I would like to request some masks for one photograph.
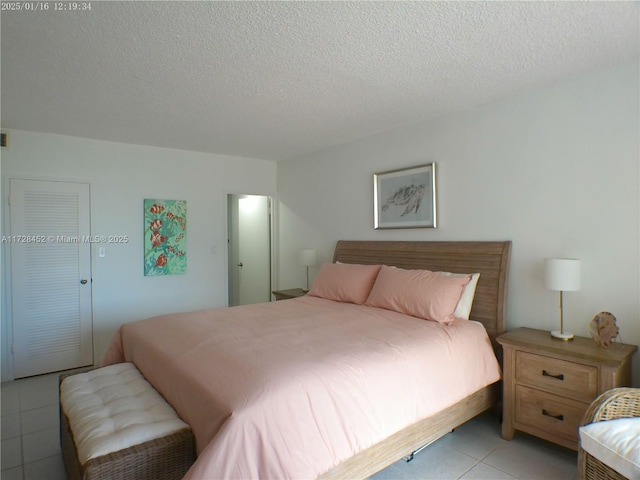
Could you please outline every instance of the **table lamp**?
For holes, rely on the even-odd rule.
[[[300,257],[299,257],[301,265],[306,267],[306,287],[304,290],[305,292],[309,291],[309,267],[316,265],[316,250],[312,249],[304,249],[300,251]]]
[[[580,288],[580,260],[571,258],[546,258],[544,261],[544,282],[547,289],[559,292],[560,326],[560,330],[555,330],[550,332],[552,337],[564,340],[570,340],[574,337],[574,333],[564,332],[563,321],[563,291],[578,291]]]

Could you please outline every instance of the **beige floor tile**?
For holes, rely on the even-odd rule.
[[[50,375],[18,380],[20,383],[20,399],[21,411],[31,410],[52,405],[58,405],[58,374],[50,374]]]
[[[401,479],[401,469],[396,464],[392,464],[392,465],[368,478],[371,480],[384,480]]]
[[[507,473],[483,463],[479,463],[461,477],[460,480],[517,480],[517,478]]]
[[[4,470],[2,470],[1,476],[2,480],[23,480],[23,470],[22,466],[13,468]]]
[[[22,463],[22,452],[21,437],[15,437],[1,441],[1,464],[3,471],[6,469],[12,469],[21,465]]]
[[[63,459],[61,454],[36,461],[25,465],[24,468],[24,480],[66,480],[67,476],[64,467]]]
[[[419,453],[415,455],[414,459],[410,462],[399,461],[394,464],[396,470],[400,476],[395,478],[405,480],[413,479],[418,480],[455,480],[469,470],[477,463],[477,459],[461,453],[451,448],[445,444],[436,442]]]
[[[21,419],[22,433],[27,434],[52,428],[59,428],[58,405],[50,405],[30,410],[21,412]]]
[[[45,430],[23,435],[23,447],[24,463],[26,464],[49,457],[50,457],[60,454],[59,435],[59,430],[56,428],[51,428]]]
[[[568,450],[547,443],[525,434],[517,434],[515,439],[507,442],[484,459],[484,463],[524,480],[570,480],[575,476],[577,469],[577,454],[572,453]]]
[[[1,436],[2,440],[15,437],[19,437],[22,433],[21,426],[21,413],[11,413],[13,414],[2,415],[0,422],[1,422]]]
[[[20,401],[20,390],[16,382],[8,382],[2,383],[1,398],[1,412],[3,416],[10,414],[19,413],[21,408]]]
[[[442,438],[439,442],[475,459],[481,460],[506,442],[501,437],[501,425],[498,418],[490,414],[484,414],[476,419],[461,426],[451,433]]]

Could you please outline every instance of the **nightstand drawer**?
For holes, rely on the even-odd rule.
[[[571,441],[578,441],[578,427],[589,404],[565,398],[519,385],[516,388],[516,422],[526,425],[545,432],[550,432]]]
[[[525,352],[518,351],[516,362],[516,383],[538,388],[560,395],[567,396],[574,399],[589,402],[596,396],[598,387],[597,380],[598,371],[597,367],[570,362]]]

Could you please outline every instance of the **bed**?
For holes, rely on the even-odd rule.
[[[499,397],[498,381],[501,374],[494,353],[496,336],[506,331],[506,291],[511,242],[418,242],[338,241],[331,267],[370,272],[372,268],[381,268],[365,304],[337,301],[323,294],[319,278],[328,278],[321,270],[309,296],[265,304],[166,315],[123,325],[115,336],[103,363],[132,362],[195,431],[198,459],[185,478],[365,478],[436,439],[494,405]],[[469,319],[444,322],[425,320],[369,302],[383,275],[392,280],[399,270],[387,266],[416,270],[461,274],[480,273]],[[463,285],[452,278],[446,281]]]

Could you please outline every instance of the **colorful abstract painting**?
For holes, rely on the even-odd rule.
[[[168,200],[144,199],[144,275],[149,276],[185,273],[187,265],[186,244],[187,202],[183,200]]]

